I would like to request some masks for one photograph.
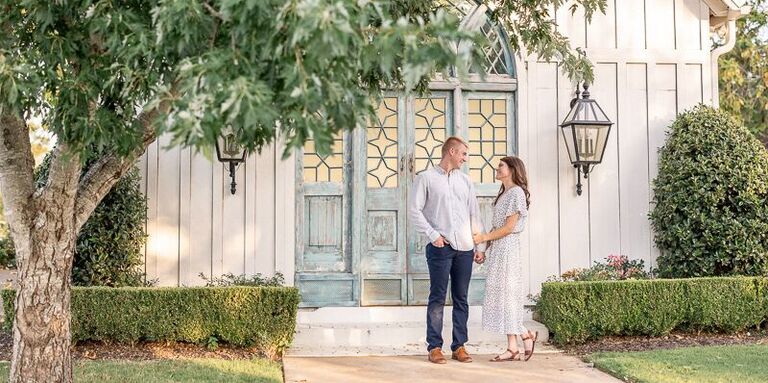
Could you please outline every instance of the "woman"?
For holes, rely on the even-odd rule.
[[[483,306],[482,326],[485,331],[507,334],[508,347],[506,351],[491,360],[495,362],[521,360],[515,336],[520,335],[524,345],[524,360],[528,361],[533,353],[538,332],[532,333],[523,326],[524,310],[524,302],[519,235],[524,228],[527,216],[530,197],[524,163],[518,157],[504,157],[499,162],[495,178],[503,183],[494,203],[493,228],[488,234],[477,233],[473,235],[475,244],[491,241],[487,262],[486,293]]]

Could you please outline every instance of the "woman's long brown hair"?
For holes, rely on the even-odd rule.
[[[526,207],[530,207],[530,194],[528,188],[528,183],[527,176],[524,164],[520,158],[513,156],[508,156],[500,159],[510,168],[512,174],[511,175],[513,183],[519,186],[523,189],[526,199]],[[493,205],[495,205],[505,190],[503,183],[501,184],[500,190]]]

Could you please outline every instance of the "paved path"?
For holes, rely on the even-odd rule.
[[[512,362],[490,363],[490,355],[475,355],[473,363],[464,364],[450,360],[444,365],[436,365],[428,362],[425,356],[353,357],[284,357],[285,383],[321,383],[374,382],[378,383],[399,382],[423,383],[468,382],[475,383],[516,382],[597,382],[616,383],[620,381],[592,367],[573,356],[567,355],[550,346],[537,347],[537,352],[529,362]]]

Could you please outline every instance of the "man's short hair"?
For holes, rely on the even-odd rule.
[[[456,147],[460,145],[462,145],[468,148],[468,144],[463,140],[461,138],[454,136],[450,136],[445,142],[442,146],[441,153],[442,157],[445,157],[448,153],[450,149]]]

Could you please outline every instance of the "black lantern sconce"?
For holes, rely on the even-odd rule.
[[[606,147],[612,123],[597,102],[589,97],[588,84],[583,84],[583,92],[579,92],[577,84],[576,96],[570,103],[571,110],[560,125],[562,133],[567,149],[570,161],[577,170],[578,178],[576,189],[577,195],[582,195],[581,173],[586,178],[594,166],[601,163]]]
[[[246,153],[246,149],[241,145],[237,141],[233,130],[228,127],[223,130],[216,143],[216,151],[218,160],[226,166],[228,165],[229,175],[231,179],[230,192],[234,195],[236,191],[236,179],[235,181],[237,167],[245,161]]]

